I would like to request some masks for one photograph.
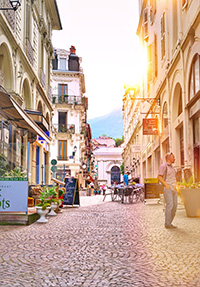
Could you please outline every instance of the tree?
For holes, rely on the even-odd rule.
[[[122,166],[121,164],[120,169],[123,176],[124,174],[124,162],[122,162]]]
[[[120,146],[124,141],[124,134],[121,139],[119,138],[115,139],[115,143],[116,147]]]

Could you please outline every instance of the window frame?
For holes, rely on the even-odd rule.
[[[166,15],[165,11],[164,11],[161,17],[161,59],[162,61],[165,57],[166,53],[166,41],[165,37],[166,33]]]
[[[67,140],[58,140],[58,160],[67,160]]]
[[[193,59],[190,71],[189,84],[189,91],[188,95],[189,97],[189,101],[193,99],[195,96],[200,90],[200,54],[196,54]],[[195,69],[196,63],[198,60],[198,66],[197,64],[198,68],[198,90],[196,90],[196,73]]]

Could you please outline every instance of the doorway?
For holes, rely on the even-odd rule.
[[[120,173],[121,175],[120,168],[117,166],[113,166],[111,169],[111,184],[115,183],[113,182],[120,183]]]

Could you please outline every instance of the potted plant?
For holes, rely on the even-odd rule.
[[[180,195],[184,204],[185,209],[188,217],[200,217],[200,183],[198,182],[194,183],[194,178],[195,177],[191,176],[187,183],[185,180],[182,180],[182,182],[178,182],[178,192],[180,192]]]
[[[5,173],[10,171],[10,167],[5,157],[3,156],[5,155],[0,154],[0,177],[2,177],[6,174]]]
[[[70,133],[74,133],[75,131],[75,125],[73,123],[72,126],[71,124],[69,128],[70,132]]]
[[[20,171],[22,170],[18,167],[16,167],[12,170],[8,171],[5,172],[4,177],[7,178],[15,178],[19,179],[19,178],[23,179],[27,179],[27,175],[26,171]]]
[[[68,96],[69,98],[68,94],[65,94],[64,97],[64,102],[67,103],[68,103]]]
[[[53,198],[49,200],[50,204],[50,209],[51,209],[48,215],[51,216],[55,216],[58,214],[54,211],[56,211],[58,206],[59,206],[59,200],[54,198]]]
[[[40,203],[37,205],[36,206],[37,213],[40,215],[40,218],[36,221],[40,223],[45,223],[49,221],[45,218],[45,217],[49,211],[51,203],[50,201],[54,195],[55,197],[56,195],[56,186],[52,187],[44,186],[43,189],[45,191],[41,192],[41,196],[39,196],[40,200]]]

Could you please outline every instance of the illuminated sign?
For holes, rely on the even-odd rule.
[[[156,118],[153,118],[149,119],[143,119],[143,135],[158,135],[158,119]]]

